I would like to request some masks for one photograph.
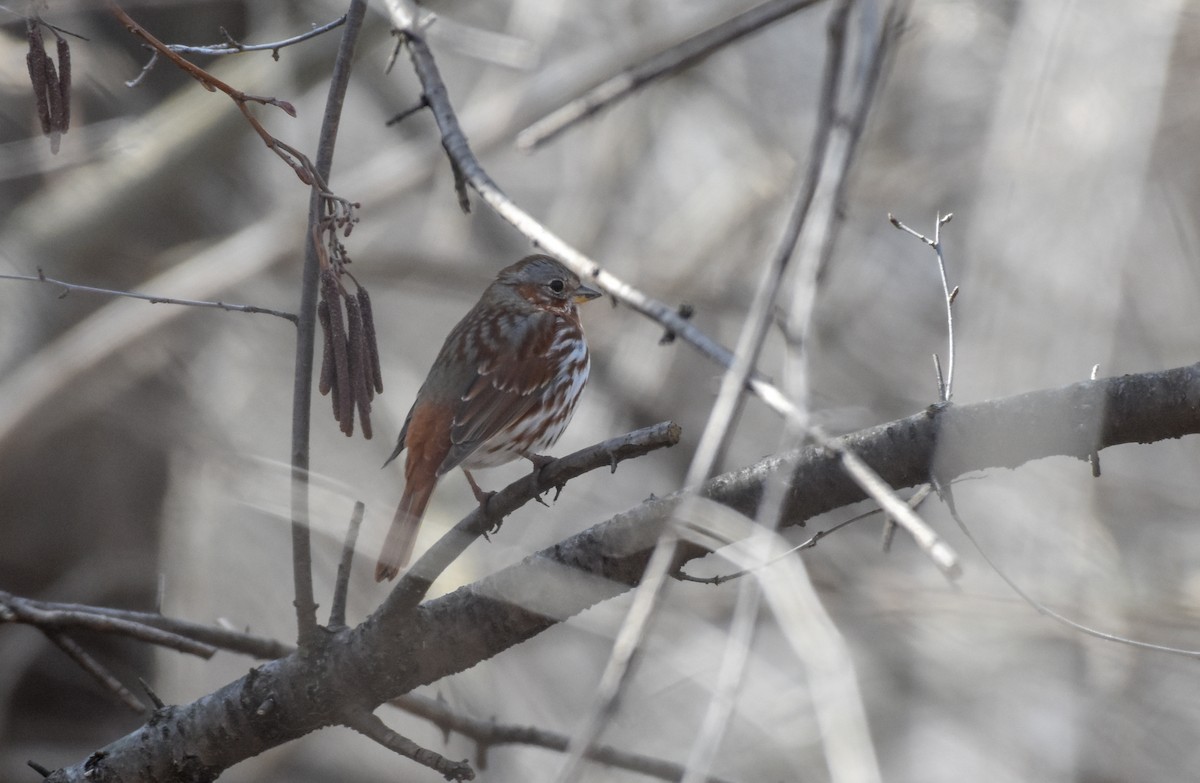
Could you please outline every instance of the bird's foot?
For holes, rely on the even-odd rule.
[[[540,487],[542,483],[542,473],[545,467],[556,460],[555,458],[543,455],[533,454],[526,454],[525,458],[531,461],[534,467],[533,474],[538,485]],[[556,491],[554,501],[556,501],[564,488],[566,484],[556,484],[554,487]],[[539,495],[534,498],[544,506],[549,506]]]

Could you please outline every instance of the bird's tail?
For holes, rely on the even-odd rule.
[[[393,579],[411,559],[423,515],[437,481],[411,481],[407,484],[387,535],[376,566],[375,576],[376,582]]]

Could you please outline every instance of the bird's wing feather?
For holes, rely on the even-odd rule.
[[[456,467],[484,443],[519,420],[537,404],[546,388],[556,380],[558,367],[546,358],[557,332],[551,316],[533,319],[529,329],[501,349],[493,352],[491,358],[480,362],[474,375],[466,386],[456,410],[451,431],[451,449],[440,469],[442,474]]]

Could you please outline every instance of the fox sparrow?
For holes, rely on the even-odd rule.
[[[599,296],[559,262],[545,255],[531,255],[502,270],[480,299],[449,334],[411,408],[388,463],[407,447],[406,484],[376,567],[376,580],[392,579],[410,559],[424,511],[440,476],[461,465],[479,501],[487,500],[468,470],[497,466],[521,457],[531,457],[555,443],[569,422],[589,374],[589,356],[576,305]]]

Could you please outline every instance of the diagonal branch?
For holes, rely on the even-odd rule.
[[[832,128],[845,48],[845,23],[848,12],[847,2],[841,2],[829,20],[829,36],[817,126],[808,156],[809,162],[778,247],[764,267],[750,310],[744,322],[732,363],[724,373],[719,392],[685,478],[685,486],[698,486],[710,476],[732,432],[732,423],[742,408],[744,388],[758,362],[780,286],[809,212],[821,173],[820,168]],[[678,531],[672,526],[665,527],[617,637],[593,702],[574,737],[571,753],[557,780],[574,781],[586,752],[611,718],[620,693],[627,682],[633,658],[639,648],[660,595],[679,541]],[[680,516],[686,517],[689,512],[686,500]]]
[[[417,762],[441,774],[446,780],[461,781],[474,779],[475,775],[468,762],[453,762],[438,753],[422,747],[416,743],[391,729],[375,714],[364,712],[354,712],[344,718],[343,723],[348,727],[375,741],[394,753]]]
[[[655,499],[526,558],[522,562],[408,611],[389,600],[359,627],[329,634],[320,655],[299,652],[265,664],[209,695],[157,714],[154,720],[72,766],[52,773],[52,783],[90,779],[150,780],[178,777],[181,758],[203,764],[211,777],[245,759],[321,727],[339,724],[352,705],[370,707],[475,665],[533,637],[593,605],[629,590],[639,579],[661,531],[680,500],[680,495]],[[1015,467],[1030,460],[1053,455],[1085,456],[1108,446],[1200,434],[1200,364],[1170,370],[1079,383],[1059,389],[1032,392],[1007,399],[924,412],[839,439],[893,486],[915,486],[935,477],[944,486],[957,475],[992,467]],[[862,500],[865,493],[843,473],[838,456],[823,449],[809,448],[768,459],[707,481],[700,494],[746,515],[753,515],[763,497],[765,481],[776,476],[788,478],[781,519],[794,526],[818,514]],[[687,541],[674,558],[679,565],[709,551]]]
[[[217,648],[174,632],[160,629],[138,621],[73,609],[45,609],[33,601],[0,591],[0,623],[11,622],[28,624],[44,630],[80,629],[121,635],[205,658],[211,658]]]
[[[715,52],[796,12],[816,4],[819,0],[769,0],[710,28],[705,30],[604,81],[529,126],[517,135],[517,145],[525,149],[536,149],[584,120],[630,96],[643,86],[676,74],[702,62]]]
[[[409,53],[440,132],[456,178],[456,185],[469,184],[498,214],[545,251],[555,256],[584,279],[631,308],[663,325],[668,331],[691,345],[703,355],[726,368],[734,366],[734,353],[711,338],[676,310],[649,296],[601,268],[598,264],[551,231],[509,199],[487,173],[472,152],[459,124],[431,51],[409,18],[399,14],[393,14],[408,44]],[[843,451],[842,458],[846,470],[874,500],[886,506],[900,524],[914,534],[928,556],[947,578],[956,578],[958,574],[956,556],[917,515],[851,453]],[[753,373],[747,383],[749,389],[770,408],[823,444],[833,442],[822,429],[811,424],[801,406],[759,373]]]
[[[91,676],[121,704],[136,714],[142,714],[147,711],[146,706],[131,692],[105,667],[72,638],[66,634],[59,631],[44,629],[45,636],[57,646]]]
[[[667,421],[610,439],[548,463],[538,471],[515,481],[491,497],[485,507],[476,508],[421,556],[399,581],[383,605],[384,610],[390,613],[407,613],[421,601],[436,578],[475,540],[488,531],[498,529],[504,518],[550,489],[560,489],[570,480],[586,473],[607,466],[615,472],[618,462],[642,456],[660,448],[674,446],[681,438],[681,428],[673,422]]]

